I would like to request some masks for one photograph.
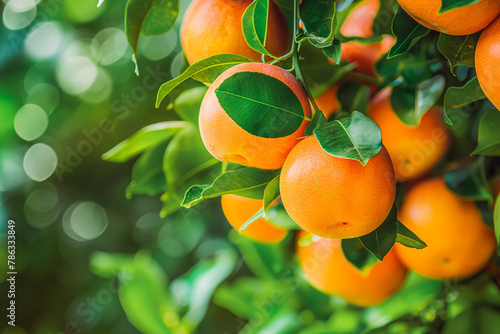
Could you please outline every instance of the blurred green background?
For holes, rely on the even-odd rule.
[[[140,76],[134,75],[134,62],[123,31],[125,1],[106,0],[98,9],[96,0],[5,0],[0,3],[2,15],[0,30],[0,266],[2,310],[6,308],[6,236],[8,218],[16,221],[16,328],[5,326],[4,316],[0,327],[1,333],[265,333],[299,333],[304,334],[337,333],[473,333],[478,323],[487,324],[486,329],[499,328],[500,293],[490,276],[482,274],[465,282],[439,282],[411,275],[402,291],[381,306],[365,309],[351,306],[341,299],[324,295],[311,287],[299,272],[293,258],[293,234],[278,246],[259,245],[239,236],[224,219],[217,199],[189,210],[183,209],[164,218],[159,217],[162,206],[159,196],[135,195],[126,197],[133,163],[115,164],[101,160],[101,155],[145,125],[178,118],[170,107],[154,108],[157,89],[164,82],[178,75],[185,65],[178,34],[180,21],[169,33],[155,37],[142,37],[139,48]],[[190,0],[182,0],[180,18]]]

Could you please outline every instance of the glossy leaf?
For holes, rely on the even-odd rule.
[[[450,64],[450,70],[455,76],[454,69],[457,66],[462,65],[470,67],[474,67],[475,62],[475,48],[481,32],[470,35],[460,36],[446,35],[448,34],[441,33],[438,40],[437,45],[438,50],[447,58]]]
[[[211,83],[222,73],[226,70],[236,65],[243,63],[250,62],[250,60],[242,56],[230,54],[218,54],[199,61],[190,66],[179,76],[161,85],[157,93],[156,106],[158,108],[163,99],[177,87],[187,80],[192,79],[205,83]]]
[[[151,148],[165,140],[169,139],[185,127],[188,123],[180,121],[171,121],[169,122],[165,122],[152,124],[141,129],[128,138],[117,145],[102,155],[102,159],[113,162],[122,162],[126,161],[147,149],[147,148]]]
[[[163,159],[168,143],[162,143],[148,150],[141,155],[134,164],[131,175],[131,181],[126,190],[126,196],[130,199],[133,194],[143,194],[151,196],[157,195],[165,191],[167,186],[163,171]]]
[[[449,113],[454,109],[464,107],[474,102],[485,98],[486,97],[479,84],[477,77],[475,77],[470,80],[462,87],[451,87],[446,91],[444,99],[445,119],[446,124],[454,125],[453,124],[449,117]]]
[[[480,2],[482,0],[441,0],[441,7],[437,13],[442,14],[450,10],[470,5]]]
[[[309,37],[309,41],[314,45],[321,48],[329,46],[334,39],[335,35],[335,30],[336,20],[335,18],[336,10],[334,1],[324,0],[318,0],[316,1],[306,1],[301,5],[299,14],[305,28],[307,37]]]
[[[397,233],[396,242],[397,242],[407,247],[419,249],[423,249],[427,246],[424,241],[423,241],[403,224],[398,219],[397,226]]]
[[[278,79],[262,73],[245,71],[236,73],[223,81],[215,91],[217,97],[221,106],[230,118],[243,129],[253,135],[266,138],[278,138],[287,136],[297,131],[305,118],[302,106],[298,98],[295,94],[288,86]]]
[[[262,199],[267,185],[279,174],[279,171],[269,171],[248,167],[239,169],[226,171],[216,178],[211,185],[197,185],[190,188],[186,193],[182,202],[182,206],[189,208],[202,202],[207,199],[221,196],[227,194],[234,194],[245,197],[256,199]]]
[[[494,229],[498,245],[497,250],[498,255],[500,255],[500,196],[497,196],[494,207]]]
[[[212,295],[217,286],[230,275],[234,268],[237,257],[235,251],[231,249],[221,249],[211,258],[205,258],[200,261],[185,274],[173,281],[170,287],[170,291],[179,306],[186,308],[182,321],[188,324],[190,328],[193,328],[201,322],[206,314],[211,300]]]
[[[477,201],[487,201],[491,203],[493,199],[486,177],[483,159],[480,158],[470,165],[451,171],[445,174],[444,179],[447,186],[454,193],[461,197]]]
[[[265,189],[263,198],[264,206],[264,210],[266,214],[269,208],[270,208],[272,203],[280,196],[280,190],[279,185],[280,175],[278,175],[268,183]]]
[[[478,134],[478,144],[475,150],[470,154],[473,155],[500,156],[500,137],[499,133],[500,125],[500,111],[496,109],[492,109],[485,112],[481,118],[479,125]]]
[[[183,120],[190,122],[194,124],[198,124],[198,118],[202,100],[207,90],[207,87],[197,87],[182,92],[174,101],[174,109],[178,116]]]
[[[141,32],[146,36],[153,36],[160,35],[169,31],[174,25],[177,19],[179,12],[179,0],[128,0],[125,10],[125,32],[128,42],[132,49],[137,59],[137,49]]]
[[[248,45],[254,50],[262,54],[272,55],[265,49],[268,25],[269,5],[269,0],[254,0],[246,9],[242,17],[242,29],[244,37]]]
[[[327,123],[327,121],[322,111],[319,112],[315,112],[311,121],[305,131],[305,134],[308,136],[312,135],[315,128],[319,128]]]
[[[341,59],[341,43],[339,39],[335,38],[332,42],[330,46],[323,48],[322,49],[323,53],[328,57],[332,59],[336,64],[339,64]]]
[[[264,209],[263,207],[260,209],[251,217],[240,227],[238,231],[240,234],[244,232],[244,230],[248,227],[254,222],[259,219],[264,217]]]
[[[368,164],[368,161],[379,153],[382,147],[381,131],[377,124],[373,121],[359,112],[354,111],[349,118],[343,118],[330,122],[323,126],[314,130],[315,135],[323,149],[328,153],[334,156],[358,161],[364,165]]]
[[[393,45],[388,54],[388,58],[390,58],[406,53],[418,40],[427,35],[431,30],[421,25],[414,20],[400,7],[397,12],[393,19],[392,24],[392,28],[393,34],[397,39],[396,43]]]
[[[370,233],[364,236],[359,237],[359,239],[365,248],[382,261],[385,256],[391,249],[396,241],[397,237],[397,207],[395,203],[394,203],[392,208],[388,215],[383,222],[377,229]]]
[[[377,258],[366,249],[357,237],[352,239],[344,239],[341,241],[341,245],[344,255],[349,262],[355,266],[358,270],[362,271],[369,268],[377,262]]]

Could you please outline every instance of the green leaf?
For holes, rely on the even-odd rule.
[[[336,9],[335,2],[327,0],[319,0],[315,1],[305,1],[300,7],[300,11],[299,15],[304,25],[305,31],[305,35],[308,37],[311,44],[321,48],[330,46],[332,41],[334,40],[335,34],[336,18],[335,20]]]
[[[111,278],[116,277],[120,274],[121,270],[133,262],[133,256],[127,254],[113,253],[97,252],[91,253],[90,262],[90,268],[93,273],[101,277],[106,278]]]
[[[339,102],[341,106],[341,110],[350,112],[353,111],[359,111],[366,115],[371,94],[369,85],[351,81],[348,81],[341,84],[337,92],[337,97]]]
[[[341,59],[341,41],[337,38],[335,38],[332,42],[330,46],[323,48],[322,49],[323,53],[328,57],[332,59],[336,64],[339,64]]]
[[[380,129],[376,123],[359,112],[354,111],[349,118],[344,118],[330,122],[320,128],[313,130],[316,137],[323,149],[328,153],[334,156],[359,161],[362,165],[366,165],[368,161],[379,153],[382,147],[382,139]]]
[[[264,206],[264,210],[266,214],[267,212],[271,206],[271,204],[280,196],[280,192],[279,183],[280,177],[279,173],[276,177],[269,182],[265,189],[263,198]]]
[[[267,212],[266,211],[267,218],[272,224],[285,229],[290,230],[299,230],[300,228],[292,219],[288,214],[285,209],[282,203],[279,203],[269,208]]]
[[[354,238],[350,239],[343,239],[341,242],[341,247],[344,254],[345,258],[359,270],[361,271],[370,267],[377,261],[377,258],[366,249],[360,241],[359,238]]]
[[[184,91],[175,99],[174,104],[174,109],[178,115],[181,119],[192,123],[194,124],[198,124],[198,118],[201,105],[204,96],[207,90],[207,87],[196,87],[191,89]]]
[[[221,106],[230,118],[243,129],[253,135],[266,138],[278,138],[290,135],[297,131],[305,118],[302,106],[297,96],[284,82],[263,73],[245,71],[233,74],[221,83],[215,92]]]
[[[385,256],[391,249],[396,241],[397,235],[397,207],[395,202],[388,215],[383,222],[377,229],[370,233],[364,236],[359,237],[359,239],[365,248],[382,261]]]
[[[475,77],[470,80],[462,87],[451,87],[446,91],[444,99],[445,122],[450,125],[454,125],[453,124],[449,117],[449,113],[454,109],[465,107],[473,102],[483,99],[486,97],[479,84],[477,77]]]
[[[500,196],[497,196],[495,203],[494,210],[494,229],[498,245],[497,250],[498,255],[500,255]]]
[[[169,122],[165,122],[152,124],[141,129],[128,138],[117,145],[113,148],[102,155],[102,159],[113,162],[122,162],[126,161],[147,149],[147,148],[151,148],[173,136],[185,127],[188,123],[180,121],[171,121]]]
[[[484,159],[480,158],[476,160],[476,161],[469,165],[449,172],[445,174],[444,179],[447,186],[454,193],[461,197],[477,201],[487,201],[492,204],[493,198],[485,174]]]
[[[138,255],[134,258],[134,263],[125,268],[120,275],[120,281],[119,298],[128,320],[142,333],[163,333],[167,334],[171,333],[163,321],[163,317],[166,307],[165,303],[166,301],[165,291],[166,285],[166,277],[161,267],[155,262],[148,257]]]
[[[245,167],[239,169],[226,171],[216,178],[211,185],[193,186],[187,191],[182,202],[182,206],[188,208],[198,204],[207,199],[221,196],[227,194],[234,194],[255,199],[262,199],[267,185],[280,173],[280,170],[270,171],[249,167]]]
[[[307,127],[305,131],[305,135],[309,136],[313,134],[314,129],[318,128],[326,124],[328,122],[327,121],[322,111],[318,111],[320,112],[315,112],[311,121]]]
[[[397,233],[396,242],[397,242],[407,247],[419,249],[424,249],[422,248],[428,247],[427,246],[424,241],[423,241],[403,224],[398,219],[397,224]]]
[[[441,75],[437,75],[427,80],[424,80],[418,83],[416,89],[409,85],[403,84],[394,87],[391,93],[391,103],[396,113],[403,123],[413,126],[417,126],[423,116],[430,108],[434,106],[441,96],[444,90],[445,84],[445,78]]]
[[[179,306],[187,308],[186,312],[182,319],[183,322],[188,324],[190,328],[194,328],[202,321],[206,314],[209,306],[212,295],[217,286],[229,276],[233,270],[236,263],[237,256],[234,250],[228,248],[220,250],[211,258],[205,258],[200,261],[185,274],[173,281],[170,287],[170,293],[173,295]]]
[[[485,112],[481,118],[479,123],[478,136],[478,144],[475,150],[470,154],[473,155],[500,156],[500,137],[498,131],[500,128],[500,111],[496,109],[492,109]]]
[[[262,54],[271,56],[270,52],[265,49],[268,25],[269,5],[269,0],[254,0],[246,9],[242,17],[242,29],[244,37],[248,45],[254,50]]]
[[[141,32],[146,36],[151,36],[160,35],[169,31],[174,25],[179,13],[179,0],[128,0],[125,10],[125,32],[128,42],[132,49],[137,60],[137,49],[139,41],[139,37]]]
[[[496,329],[500,328],[500,317],[497,310],[488,305],[481,304],[470,307],[453,318],[452,318],[445,322],[441,333],[446,334],[466,334],[470,333],[481,334],[492,334],[496,332]]]
[[[438,50],[449,60],[451,73],[455,75],[454,70],[456,66],[462,65],[470,67],[474,67],[475,61],[475,50],[481,31],[475,34],[462,36],[454,36],[441,33],[438,40],[437,45]]]
[[[178,86],[190,78],[204,83],[211,83],[221,74],[228,69],[234,66],[242,63],[251,62],[250,60],[242,56],[231,54],[219,54],[206,58],[191,65],[179,76],[161,85],[158,91],[156,102],[156,107],[158,108],[163,99]]]
[[[220,172],[220,162],[212,156],[206,149],[201,138],[198,128],[194,125],[188,124],[185,129],[178,133],[171,141],[165,153],[163,161],[163,169],[167,182],[167,186],[168,190],[163,194],[161,199],[165,203],[160,216],[166,216],[179,209],[186,191],[192,186],[196,184],[206,184],[212,182]]]
[[[258,211],[243,224],[238,231],[241,235],[243,233],[245,229],[249,226],[255,221],[260,218],[264,217],[264,209],[263,207]]]
[[[399,7],[397,12],[393,19],[392,24],[392,28],[393,34],[397,39],[396,44],[389,50],[388,58],[392,58],[399,55],[406,53],[418,40],[427,35],[431,30],[421,25],[414,20],[400,7]]]
[[[448,11],[453,9],[468,6],[479,2],[482,0],[441,0],[441,7],[437,13],[442,14]]]
[[[144,152],[137,160],[134,164],[131,175],[131,181],[126,190],[126,196],[130,199],[133,194],[143,194],[151,196],[157,195],[165,191],[167,186],[163,171],[163,158],[168,142],[164,142]]]

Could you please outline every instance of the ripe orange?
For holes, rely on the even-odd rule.
[[[317,236],[328,238],[354,238],[370,233],[382,223],[390,211],[395,197],[395,177],[393,167],[388,153],[385,148],[364,166],[359,161],[334,157],[323,150],[315,136],[310,136],[299,143],[290,153],[283,166],[280,181],[281,197],[286,210],[290,216],[300,227]]]
[[[419,23],[430,29],[445,33],[449,35],[466,35],[476,33],[484,28],[500,14],[500,1],[496,0],[483,0],[474,4],[464,7],[457,8],[446,12],[442,14],[438,14],[441,4],[441,0],[397,0],[401,7],[413,18]]]
[[[426,243],[427,247],[423,249],[415,249],[396,244],[396,250],[402,262],[410,269],[422,275],[433,278],[442,279],[464,278],[473,274],[485,267],[496,248],[496,242],[493,230],[484,223],[478,210],[473,202],[464,201],[452,193],[446,186],[442,178],[433,178],[420,183],[409,190],[399,211],[399,219],[404,224]]]
[[[409,180],[420,176],[432,168],[444,153],[449,145],[450,137],[446,127],[442,119],[439,108],[432,108],[423,116],[418,126],[413,126],[407,125],[401,121],[392,108],[390,100],[391,89],[385,89],[377,94],[370,103],[369,108],[369,115],[379,126],[381,130],[383,142],[389,153],[393,163],[397,180]]]
[[[500,18],[498,18],[485,29],[481,34],[476,47],[475,58],[476,74],[481,87],[488,98],[495,106],[496,108],[500,108],[500,83],[498,79],[500,72]]]
[[[297,254],[299,263],[309,282],[318,289],[326,293],[339,296],[358,306],[372,306],[383,302],[399,290],[405,279],[407,270],[398,259],[393,249],[386,256],[383,261],[378,261],[371,267],[367,273],[363,273],[351,264],[345,257],[341,248],[341,240],[322,238],[315,240],[308,245],[297,244]],[[298,234],[297,241],[309,234],[302,230]]]
[[[243,225],[246,222],[263,207],[263,200],[252,199],[230,194],[221,196],[221,203],[224,214],[231,226],[238,231]],[[278,227],[274,225],[265,218],[259,218],[250,224],[242,233],[244,235],[256,241],[267,243],[275,243],[280,241],[287,235],[287,230]]]
[[[326,90],[319,96],[315,100],[317,106],[323,113],[326,119],[327,119],[334,113],[340,110],[340,104],[337,97],[337,92],[340,85],[339,83],[333,85]]]
[[[227,53],[238,54],[257,62],[261,62],[261,55],[248,46],[243,36],[241,20],[245,10],[251,4],[253,0],[194,0],[189,7],[185,14],[180,33],[180,40],[187,60],[191,64],[213,55]],[[266,47],[274,56],[281,56],[288,52],[290,44],[289,30],[286,18],[282,10],[276,2],[272,0],[270,3]]]
[[[215,90],[225,79],[238,72],[244,71],[257,72],[271,76],[280,80],[292,90],[301,102],[305,116],[310,117],[311,112],[308,98],[301,85],[293,75],[281,68],[272,65],[260,63],[243,63],[235,66],[221,74],[208,90],[202,102],[199,118],[199,125],[202,139],[207,149],[213,156],[222,161],[237,163],[248,166],[271,170],[281,168],[288,154],[297,143],[297,139],[305,135],[304,131],[309,122],[304,120],[298,130],[292,134],[285,137],[271,138],[258,137],[247,132],[232,120],[220,105],[216,95]]]
[[[369,44],[365,44],[356,42],[347,42],[342,44],[342,60],[352,62],[357,64],[356,71],[371,76],[375,76],[374,65],[382,55],[389,51],[396,40],[393,36],[386,35],[381,42]],[[380,6],[380,0],[364,0],[359,2],[353,10],[347,16],[340,30],[341,34],[345,36],[373,37],[373,22]]]

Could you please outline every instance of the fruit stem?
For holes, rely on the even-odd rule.
[[[292,56],[292,66],[295,71],[295,75],[297,79],[303,87],[314,109],[314,113],[321,112],[316,104],[315,100],[310,91],[304,77],[300,66],[299,59],[298,48],[299,44],[296,39],[299,33],[299,10],[300,0],[294,0],[294,14],[293,31],[293,35],[292,48],[290,52]],[[304,118],[310,121],[307,117]]]

